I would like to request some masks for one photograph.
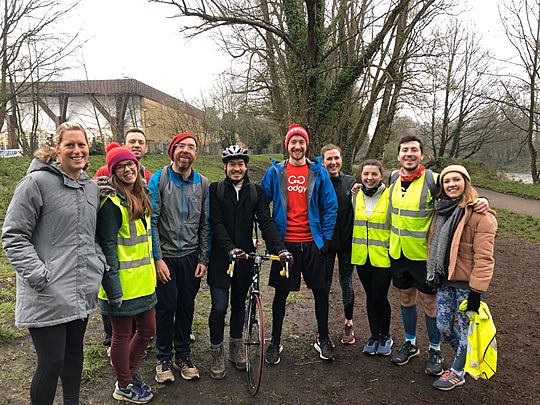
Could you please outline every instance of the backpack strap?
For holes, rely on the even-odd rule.
[[[433,199],[436,197],[438,190],[439,189],[434,179],[434,175],[432,171],[433,170],[427,169],[425,171],[427,185],[430,191],[431,195]]]

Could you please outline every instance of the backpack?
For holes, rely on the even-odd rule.
[[[438,190],[438,186],[435,182],[433,172],[429,169],[425,169],[425,172],[428,189],[429,189],[432,197],[434,199],[437,194]],[[395,183],[399,177],[399,170],[397,170],[392,173],[389,181],[389,185],[391,185]]]
[[[158,187],[158,197],[160,205],[161,205],[161,193],[163,192],[165,180],[168,180],[168,169],[169,165],[163,167],[161,173],[159,182]],[[206,201],[207,197],[209,184],[207,178],[203,176],[201,176],[201,180],[202,195],[203,201]]]

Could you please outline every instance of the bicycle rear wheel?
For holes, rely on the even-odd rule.
[[[261,384],[264,360],[264,324],[263,311],[259,295],[251,293],[246,302],[246,307],[243,337],[245,347],[246,361],[246,371],[248,386],[251,394],[254,396],[258,393]]]

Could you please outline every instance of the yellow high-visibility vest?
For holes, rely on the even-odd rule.
[[[150,295],[155,291],[157,279],[155,266],[152,254],[152,244],[151,237],[150,216],[146,216],[146,229],[143,221],[140,219],[133,221],[129,220],[128,207],[121,204],[121,199],[117,196],[109,196],[108,198],[120,209],[122,216],[122,224],[118,232],[117,239],[117,252],[119,264],[119,276],[123,294],[123,300],[128,300]],[[98,297],[103,300],[107,300],[107,295],[101,285]],[[101,205],[107,200],[105,198]]]
[[[490,379],[496,372],[498,351],[497,353],[496,329],[489,309],[486,303],[481,300],[478,313],[472,311],[468,329],[468,338],[466,359],[464,371],[476,379],[480,378],[485,379]],[[459,307],[459,311],[465,311],[467,307],[467,300],[463,300]]]
[[[381,194],[371,214],[368,219],[365,204],[364,195],[361,191],[357,196],[353,197],[354,211],[354,221],[352,243],[351,264],[364,265],[369,257],[370,264],[375,267],[390,268],[390,262],[388,251],[390,237],[389,202],[389,190],[387,187]]]
[[[433,217],[434,209],[433,205],[434,197],[431,193],[430,188],[426,180],[426,175],[424,171],[421,177],[411,183],[408,188],[404,196],[402,195],[401,176],[390,186],[391,231],[389,252],[392,258],[397,259],[401,256],[401,251],[409,260],[427,260],[427,241],[428,231]]]

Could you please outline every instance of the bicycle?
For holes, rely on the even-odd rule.
[[[264,360],[264,318],[259,281],[260,277],[261,266],[264,261],[280,261],[279,256],[267,254],[262,255],[256,252],[246,254],[246,258],[251,258],[255,261],[252,270],[252,281],[246,297],[245,317],[243,331],[243,340],[245,347],[247,383],[250,392],[254,397],[258,393],[261,385]],[[233,276],[236,257],[233,256],[227,272],[231,277]],[[288,261],[286,261],[285,266],[280,274],[288,278],[289,274]]]

